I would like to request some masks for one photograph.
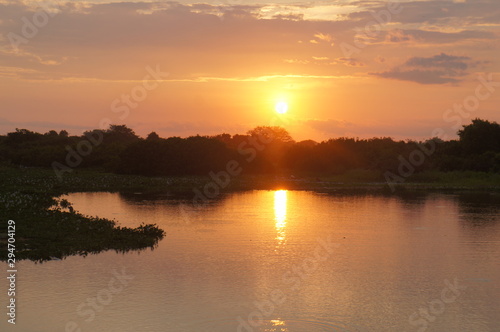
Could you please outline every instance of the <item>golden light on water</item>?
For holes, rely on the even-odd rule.
[[[286,325],[285,321],[278,319],[274,319],[276,320],[271,320],[272,325],[271,329],[266,329],[266,331],[273,332],[285,332],[289,331]]]
[[[281,320],[277,320],[279,319],[275,320],[271,320],[271,322],[272,322],[274,326],[278,326],[285,325],[285,322]]]
[[[275,226],[277,233],[276,239],[278,242],[278,247],[284,244],[286,238],[285,229],[286,231],[287,207],[287,190],[279,190],[274,192],[274,202],[275,222]]]

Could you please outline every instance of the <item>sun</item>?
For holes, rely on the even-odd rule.
[[[275,106],[275,110],[279,113],[281,114],[285,114],[288,110],[288,104],[285,102],[278,102]]]

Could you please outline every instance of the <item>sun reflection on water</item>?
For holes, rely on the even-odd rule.
[[[269,329],[266,329],[266,332],[268,331],[271,332],[287,332],[289,331],[287,327],[286,326],[285,321],[279,319],[275,319],[270,321],[272,325],[273,326]]]
[[[286,231],[287,207],[287,190],[279,190],[274,192],[274,202],[275,222],[275,226],[277,233],[276,240],[278,241],[277,248],[283,246],[286,241],[286,236],[285,229]]]

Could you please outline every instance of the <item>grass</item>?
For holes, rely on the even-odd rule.
[[[351,191],[355,190],[362,191],[374,191],[384,193],[391,193],[392,191],[390,187],[386,181],[382,172],[370,170],[351,170],[342,174],[326,175],[305,174],[293,176],[269,177],[255,176],[257,177],[242,177],[236,180],[232,188],[239,189],[279,189],[277,188],[296,190],[331,191]],[[447,172],[429,171],[415,174],[407,178],[403,182],[394,184],[396,191],[437,191],[441,190],[466,191],[500,191],[500,174],[465,171]]]
[[[119,227],[115,221],[86,216],[74,211],[66,201],[59,199],[61,195],[73,192],[138,192],[154,194],[174,193],[193,197],[193,187],[202,190],[205,184],[212,181],[208,176],[162,177],[151,177],[103,173],[97,170],[76,170],[66,176],[60,182],[52,170],[48,169],[0,167],[0,245],[5,248],[7,241],[7,221],[11,219],[16,221],[16,258],[42,261],[74,255],[86,255],[107,250],[115,250],[121,252],[154,248],[165,235],[164,231],[154,225],[142,225],[136,228]],[[232,178],[229,184],[224,190],[233,191],[263,189],[270,190],[276,189],[330,191],[350,191],[392,193],[380,172],[361,170],[352,170],[340,175],[322,176],[311,174],[299,176],[284,175],[280,176],[240,176]],[[472,172],[422,172],[414,175],[396,186],[396,192],[442,190],[481,190],[496,191],[500,190],[500,174]],[[7,250],[0,250],[0,260],[7,260]]]

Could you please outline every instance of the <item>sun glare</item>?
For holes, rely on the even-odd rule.
[[[287,112],[288,110],[288,104],[285,102],[279,102],[275,105],[275,109],[278,113],[283,114]]]

